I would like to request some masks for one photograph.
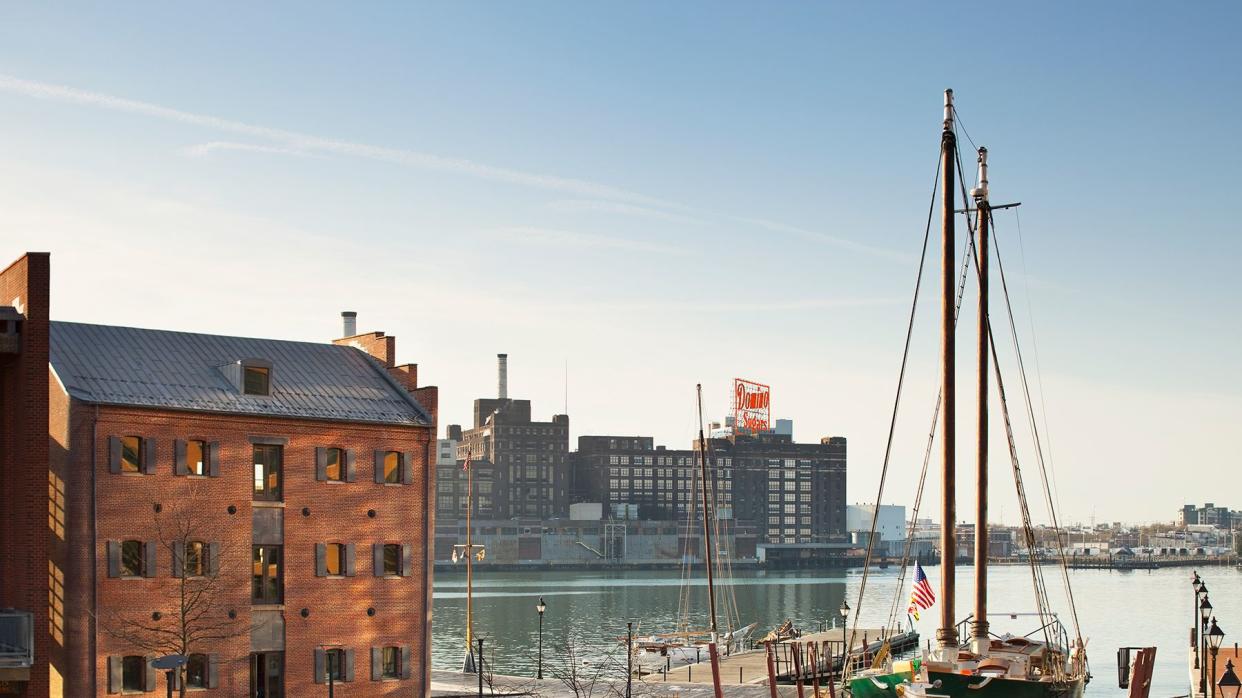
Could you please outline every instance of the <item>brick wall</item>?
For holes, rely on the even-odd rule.
[[[220,613],[235,609],[239,626],[247,631],[251,623],[250,565],[253,501],[251,436],[287,439],[284,449],[284,550],[285,690],[288,697],[325,692],[313,683],[314,649],[322,644],[341,644],[355,649],[355,681],[337,688],[341,696],[422,695],[428,679],[423,676],[428,641],[429,577],[421,563],[425,548],[429,457],[433,456],[434,428],[409,428],[283,419],[265,419],[102,406],[94,445],[98,488],[98,536],[93,549],[101,619],[115,615],[150,621],[152,611],[173,612],[177,582],[171,575],[171,553],[160,550],[154,579],[109,579],[106,546],[107,540],[154,539],[157,516],[171,522],[189,504],[204,530],[203,539],[222,543]],[[249,688],[250,633],[238,635],[201,650],[220,654],[219,687],[202,695],[245,696]],[[108,436],[132,435],[155,438],[155,474],[110,474]],[[174,440],[189,438],[220,442],[220,476],[203,478],[174,475]],[[379,683],[370,679],[370,647],[393,644],[412,647],[412,679]],[[371,543],[414,543],[414,570],[410,577],[378,578],[372,574]],[[345,578],[315,577],[315,543],[355,543],[355,576]],[[346,483],[316,482],[315,447],[342,447],[355,452],[355,482]],[[373,474],[375,449],[413,453],[413,484],[407,485],[375,484]],[[133,652],[101,627],[96,632],[98,647],[94,657],[95,695],[106,695],[107,657]],[[89,473],[89,441],[74,451],[75,467]]]
[[[36,665],[32,668],[25,695],[36,696],[48,695],[51,683],[48,659],[53,647],[48,608],[49,537],[48,464],[49,447],[48,386],[48,335],[50,259],[46,253],[28,253],[0,273],[0,305],[16,305],[25,316],[20,354],[0,355],[0,489],[3,513],[0,517],[0,607],[12,607],[34,613]]]

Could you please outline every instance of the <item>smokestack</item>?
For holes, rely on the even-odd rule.
[[[342,337],[352,337],[357,335],[357,327],[356,322],[357,312],[353,311],[343,311],[341,315],[343,323],[343,333]]]
[[[507,354],[502,353],[497,355],[498,359],[498,395],[499,399],[507,399]]]

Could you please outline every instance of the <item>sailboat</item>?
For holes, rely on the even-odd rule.
[[[915,660],[880,662],[855,674],[847,683],[848,692],[856,698],[899,696],[1042,698],[1080,698],[1090,677],[1084,643],[1079,629],[1060,536],[1033,417],[1032,423],[1047,502],[1060,553],[1060,565],[1074,620],[1071,632],[1051,609],[1039,561],[1029,555],[1040,625],[1027,635],[993,634],[988,623],[987,567],[988,555],[988,372],[994,369],[1028,549],[1033,552],[1036,546],[988,311],[988,237],[994,210],[1017,205],[993,206],[989,200],[987,150],[979,147],[977,183],[960,212],[956,207],[955,171],[960,167],[952,90],[945,91],[940,167],[942,250],[941,396],[938,402],[941,456],[941,538],[940,621],[935,644]],[[960,623],[955,614],[956,537],[955,396],[955,336],[958,292],[955,231],[956,215],[963,212],[977,221],[977,235],[969,241],[979,284],[978,337],[978,418],[974,560],[975,594],[973,615]],[[1033,412],[1023,370],[1021,377],[1028,412]],[[1007,309],[1008,293],[998,258]],[[1022,356],[1013,336],[1020,371]]]
[[[704,554],[704,566],[707,590],[709,629],[690,629],[689,588],[683,584],[682,607],[679,611],[682,621],[677,632],[653,634],[636,638],[634,643],[635,659],[640,671],[654,672],[706,660],[709,656],[709,645],[715,643],[721,655],[735,654],[749,649],[749,636],[756,627],[755,623],[739,627],[732,626],[737,615],[736,603],[731,604],[726,615],[727,630],[721,634],[718,613],[716,586],[717,564],[717,550],[714,536],[718,538],[718,523],[713,505],[714,487],[709,486],[709,468],[710,448],[704,434],[702,406],[702,384],[696,385],[699,431],[697,455],[699,492],[691,494],[700,496]],[[684,584],[690,581],[689,549],[682,560],[685,567]]]

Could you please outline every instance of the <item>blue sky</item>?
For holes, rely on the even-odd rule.
[[[315,340],[336,336],[342,308],[360,311],[360,329],[395,333],[401,360],[419,362],[424,380],[442,386],[442,423],[466,421],[473,397],[492,395],[495,352],[510,353],[512,393],[532,398],[542,416],[564,408],[566,364],[573,433],[638,433],[680,446],[693,436],[693,385],[702,381],[712,413],[722,414],[733,375],[771,382],[774,412],[793,419],[800,441],[835,433],[851,438],[850,501],[872,501],[936,155],[942,89],[953,87],[970,138],[991,149],[993,200],[1023,200],[1021,241],[1013,214],[998,214],[998,234],[1033,369],[1032,319],[1061,503],[1069,519],[1169,519],[1183,499],[1235,503],[1218,487],[1238,470],[1232,436],[1242,415],[1242,373],[1237,364],[1240,239],[1235,206],[1242,173],[1242,51],[1236,39],[1242,12],[1236,4],[1052,3],[1028,6],[681,3],[548,4],[388,5],[8,6],[0,14],[0,226],[7,258],[31,248],[53,251],[55,316],[61,319]],[[926,295],[895,458],[894,499],[908,502],[935,391],[935,303]],[[971,467],[970,334],[962,333],[961,468]],[[994,476],[998,517],[1015,520],[1008,478]],[[1003,431],[995,431],[993,462],[1006,467]]]

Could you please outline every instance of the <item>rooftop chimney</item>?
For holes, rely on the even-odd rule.
[[[352,337],[357,335],[357,327],[356,322],[357,312],[353,311],[343,311],[341,315],[343,323],[343,333],[342,337]]]
[[[507,399],[507,354],[497,354],[498,358],[498,399]]]

